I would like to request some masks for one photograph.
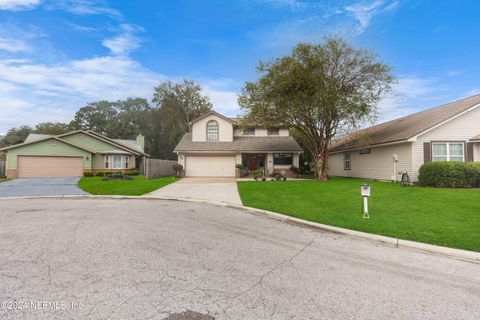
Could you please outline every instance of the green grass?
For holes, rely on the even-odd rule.
[[[94,195],[123,195],[140,196],[165,186],[178,180],[176,177],[165,177],[154,179],[147,179],[143,176],[133,176],[133,180],[118,180],[102,181],[102,177],[82,177],[78,183],[78,186],[85,191]]]
[[[4,182],[10,180],[5,178],[0,178],[0,182]]]
[[[316,181],[238,182],[238,188],[244,205],[277,212],[302,219],[345,228],[409,240],[476,251],[480,251],[480,189],[442,189],[415,187],[402,187],[397,184],[342,178],[333,178],[326,182]],[[360,187],[364,182],[372,186],[372,195],[369,199],[370,219],[362,219]]]

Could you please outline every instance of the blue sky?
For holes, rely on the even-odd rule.
[[[217,111],[230,115],[238,114],[237,96],[245,81],[255,80],[258,61],[288,54],[297,42],[320,42],[325,35],[340,35],[356,46],[374,50],[387,63],[391,65],[398,80],[392,93],[380,102],[380,121],[400,116],[480,92],[480,35],[479,1],[388,0],[316,1],[286,0],[174,1],[0,0],[0,133],[20,124],[34,125],[42,121],[69,121],[77,109],[89,102],[104,99],[114,100],[137,96],[151,99],[153,87],[165,79],[177,81],[189,77],[202,85]]]

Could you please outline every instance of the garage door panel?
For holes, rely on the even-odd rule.
[[[235,165],[236,163],[235,156],[186,156],[186,177],[235,177]]]
[[[83,175],[83,161],[82,157],[52,157],[30,156],[19,156],[17,159],[17,176],[20,178],[28,178],[61,177],[79,177]]]

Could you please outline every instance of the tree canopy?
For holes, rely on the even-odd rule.
[[[328,38],[323,43],[315,45],[302,43],[296,46],[290,55],[267,62],[260,62],[258,69],[260,75],[257,81],[246,83],[239,98],[239,103],[245,113],[246,121],[271,126],[285,125],[295,129],[300,133],[302,141],[314,159],[314,167],[319,179],[327,179],[328,153],[331,142],[341,128],[355,127],[358,123],[375,117],[377,103],[384,93],[388,91],[393,80],[391,69],[387,64],[380,62],[375,54],[366,50],[356,49],[342,39]]]

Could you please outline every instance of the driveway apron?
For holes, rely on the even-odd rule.
[[[179,198],[203,200],[223,202],[242,205],[242,203],[237,188],[236,179],[232,178],[183,178],[177,182],[157,190],[149,194],[150,197],[160,197]]]
[[[52,196],[75,195],[85,195],[89,194],[80,189],[77,185],[79,178],[30,178],[28,179],[17,179],[0,183],[0,198],[9,197],[38,196]]]

